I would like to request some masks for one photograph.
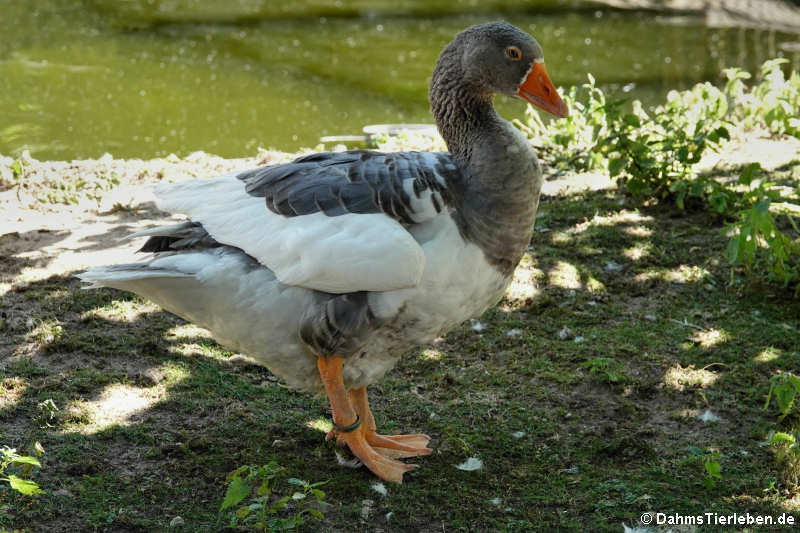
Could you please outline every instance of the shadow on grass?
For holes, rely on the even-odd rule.
[[[108,248],[108,237],[110,236],[117,240],[121,240],[138,230],[146,229],[134,225],[137,221],[152,219],[156,219],[170,216],[170,214],[159,210],[153,201],[137,203],[134,209],[117,205],[112,206],[110,210],[100,213],[105,223],[116,225],[107,233],[96,234],[83,237],[80,242],[85,244],[79,247],[74,251],[85,252],[103,250]],[[152,224],[148,229],[159,224]]]
[[[65,231],[34,230],[20,233],[16,231],[0,234],[0,271],[6,278],[12,278],[18,275],[26,268],[47,266],[53,257],[37,258],[29,257],[30,253],[59,242],[67,238],[71,232]]]
[[[645,510],[685,514],[742,511],[775,514],[786,510],[786,493],[763,491],[775,473],[775,461],[761,443],[777,417],[761,410],[771,374],[800,368],[797,335],[799,305],[775,292],[755,292],[744,286],[729,287],[720,232],[700,216],[672,217],[670,211],[634,205],[611,191],[545,198],[530,257],[517,272],[527,280],[527,292],[513,293],[480,319],[486,329],[463,325],[432,346],[410,352],[383,381],[370,389],[378,426],[387,433],[424,431],[434,437],[435,454],[414,461],[422,466],[384,498],[369,486],[376,479],[363,469],[355,471],[336,466],[333,445],[308,423],[327,416],[327,401],[283,389],[265,368],[228,365],[229,354],[199,330],[137,297],[111,290],[81,291],[73,277],[57,275],[4,295],[4,304],[26,304],[33,326],[14,330],[2,372],[5,397],[0,405],[3,442],[22,449],[36,439],[48,450],[37,480],[48,492],[35,504],[17,497],[8,516],[14,526],[51,531],[148,531],[165,529],[173,517],[181,515],[190,531],[218,531],[217,514],[226,474],[241,464],[264,464],[273,458],[293,476],[313,481],[328,480],[326,522],[309,526],[308,531],[384,530],[389,531],[621,531],[620,521],[633,526]],[[703,488],[703,464],[692,457],[689,446],[720,451],[724,478],[711,489]],[[51,398],[60,410],[47,428],[37,404]],[[455,468],[469,457],[481,457],[485,468],[471,473]],[[696,416],[709,408],[721,420],[706,424]],[[789,417],[781,427],[798,427],[798,419]],[[597,360],[613,360],[617,366],[602,366]]]
[[[267,456],[282,455],[272,444],[280,440],[287,448],[305,453],[322,445],[322,434],[304,425],[312,415],[325,416],[323,405],[311,398],[282,389],[266,369],[254,366],[234,367],[224,364],[229,354],[204,335],[180,333],[185,322],[130,294],[112,290],[83,291],[72,276],[55,276],[25,285],[24,292],[6,294],[6,302],[27,298],[32,327],[26,332],[15,332],[16,351],[3,355],[2,382],[6,397],[0,404],[3,443],[23,450],[32,440],[40,440],[47,450],[40,484],[48,490],[46,505],[33,507],[17,519],[54,531],[78,531],[87,525],[112,524],[149,530],[160,525],[161,513],[149,517],[116,515],[116,503],[153,511],[149,496],[132,489],[141,485],[151,491],[176,490],[167,506],[203,501],[208,504],[204,518],[208,529],[222,494],[225,475],[245,461],[259,463]],[[279,462],[298,473],[309,468],[291,452]],[[53,419],[43,418],[38,404],[50,398],[60,410]],[[77,497],[62,515],[63,500],[51,494],[61,486]]]

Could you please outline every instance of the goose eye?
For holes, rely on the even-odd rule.
[[[522,58],[522,54],[519,48],[515,46],[510,46],[506,48],[505,52],[508,58],[517,61]]]

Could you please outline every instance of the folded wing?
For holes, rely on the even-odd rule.
[[[424,252],[405,227],[430,220],[444,210],[448,202],[447,181],[457,178],[457,169],[446,154],[417,153],[413,152],[388,154],[366,151],[314,154],[287,164],[267,167],[210,179],[158,185],[156,189],[158,206],[165,211],[187,215],[193,224],[180,226],[173,242],[170,233],[155,228],[135,235],[150,235],[157,239],[148,251],[162,250],[172,242],[174,250],[194,241],[203,245],[215,242],[239,248],[273,271],[282,283],[333,293],[394,290],[413,286],[418,283],[425,266]]]

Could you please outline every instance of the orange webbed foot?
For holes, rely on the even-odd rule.
[[[421,434],[411,435],[385,436],[377,434],[373,417],[367,402],[365,388],[351,390],[349,397],[343,383],[341,357],[318,357],[318,368],[333,410],[334,429],[327,434],[326,441],[336,435],[338,444],[347,446],[354,455],[377,476],[386,481],[402,483],[403,473],[416,469],[417,465],[400,462],[395,458],[412,457],[429,454],[432,450],[426,447],[430,437]]]
[[[368,443],[375,447],[378,452],[388,457],[395,458],[416,457],[432,453],[432,449],[426,447],[431,438],[423,434],[397,435],[382,435],[377,433],[375,421],[370,408],[365,387],[350,390],[351,403],[366,427],[366,438]]]
[[[380,435],[373,431],[366,436],[367,442],[373,446],[377,452],[383,455],[394,459],[421,456],[430,454],[433,450],[426,446],[431,438],[423,434],[395,435]]]
[[[350,432],[337,434],[337,440],[338,444],[347,446],[350,450],[366,467],[383,480],[393,482],[402,483],[403,473],[416,469],[418,465],[408,464],[395,460],[387,454],[383,454],[381,448],[374,448],[366,437],[364,428],[362,427]]]

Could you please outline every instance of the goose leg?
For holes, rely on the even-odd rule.
[[[366,439],[367,429],[363,424],[358,424],[360,418],[350,401],[342,378],[342,358],[334,356],[328,357],[321,356],[317,360],[317,366],[332,408],[334,424],[337,428],[336,433],[339,441],[347,445],[355,456],[376,475],[386,481],[402,483],[402,477],[405,472],[415,469],[416,465],[402,463],[387,457],[377,452]]]
[[[364,428],[366,441],[375,448],[378,453],[391,458],[398,458],[413,457],[430,454],[433,450],[427,447],[430,437],[423,434],[397,435],[382,435],[377,433],[376,426],[368,401],[366,387],[350,390],[350,397],[351,403],[358,415]]]

